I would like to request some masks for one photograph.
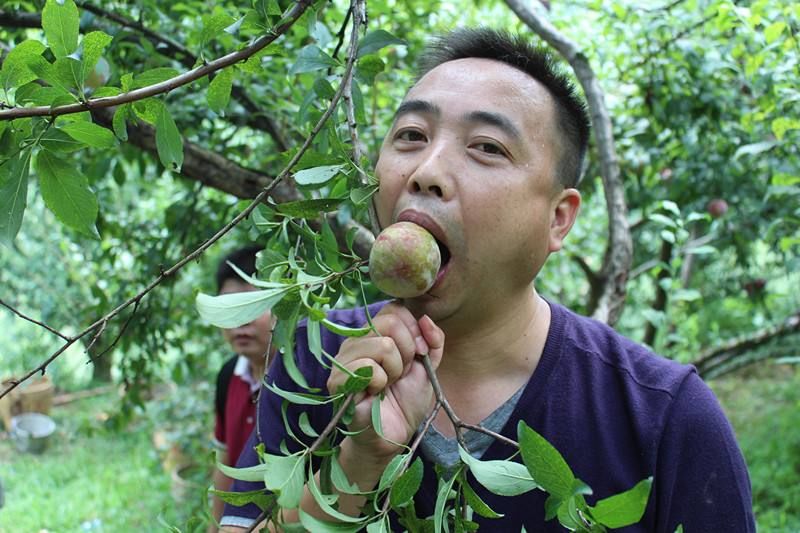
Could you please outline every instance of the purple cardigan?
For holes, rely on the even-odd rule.
[[[755,532],[748,472],[731,427],[713,394],[692,367],[667,360],[630,341],[603,324],[578,315],[551,302],[552,320],[543,354],[502,434],[516,441],[517,422],[522,419],[559,450],[576,475],[595,490],[587,499],[588,504],[628,489],[647,476],[654,476],[650,498],[641,523],[619,530],[673,533],[680,523],[686,532]],[[547,494],[538,489],[516,497],[496,496],[472,480],[471,484],[481,498],[503,518],[495,519],[474,518],[485,531],[519,531],[523,525],[530,532],[564,531],[556,520],[544,521],[544,504]],[[281,440],[294,452],[299,446],[286,436],[281,417],[281,399],[262,388],[259,414],[261,433],[267,453],[279,454]],[[311,387],[325,388],[328,373],[307,349],[305,324],[301,324],[297,332],[296,362]],[[419,517],[433,516],[436,497],[436,478],[431,464],[424,460],[425,476],[414,503]],[[332,415],[330,407],[291,406],[289,419],[296,422],[299,411],[307,409],[312,425],[320,432]],[[279,357],[269,371],[268,379],[283,389],[298,390],[286,373]],[[363,309],[331,312],[331,320],[353,327],[365,323]],[[512,447],[495,440],[481,460],[507,459],[513,452]],[[259,442],[254,431],[237,466],[251,466],[259,462],[252,447]],[[226,506],[225,515],[253,519],[260,513],[254,505],[242,507]],[[343,339],[323,329],[323,349],[335,355]],[[259,489],[259,484],[236,481],[233,491]],[[379,304],[370,308],[373,315],[379,308]],[[295,436],[304,434],[295,426]]]

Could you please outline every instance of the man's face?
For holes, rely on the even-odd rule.
[[[256,319],[244,325],[235,328],[222,330],[224,337],[234,351],[253,361],[264,361],[266,353],[270,346],[273,322],[271,313],[267,311]],[[259,289],[242,280],[228,278],[224,281],[218,294],[226,294],[258,290]]]
[[[495,60],[472,58],[446,62],[429,72],[409,91],[382,146],[376,172],[381,185],[375,202],[382,227],[400,220],[410,220],[427,228],[446,248],[442,269],[430,293],[405,304],[416,314],[426,313],[440,322],[454,316],[470,319],[489,313],[530,291],[532,282],[550,252],[557,250],[565,233],[555,229],[561,222],[558,208],[565,195],[554,174],[558,150],[552,97],[544,87],[525,73]]]

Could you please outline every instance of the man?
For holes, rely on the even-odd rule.
[[[322,346],[350,371],[369,365],[374,371],[366,396],[359,398],[349,430],[365,429],[342,439],[339,460],[349,480],[364,490],[373,490],[387,464],[402,450],[391,441],[409,443],[432,407],[432,388],[417,354],[429,354],[445,395],[456,414],[467,424],[480,424],[516,441],[517,422],[522,419],[558,449],[577,476],[594,489],[589,504],[628,489],[649,476],[655,478],[643,521],[627,530],[672,533],[680,523],[687,532],[754,531],[749,478],[731,429],[715,399],[692,368],[660,358],[599,323],[577,315],[539,296],[533,282],[549,254],[560,249],[581,205],[577,185],[589,135],[584,106],[568,81],[556,74],[548,58],[524,42],[490,30],[461,30],[447,36],[427,52],[419,81],[408,92],[383,143],[375,172],[381,182],[375,203],[382,227],[406,219],[427,228],[442,245],[444,261],[434,285],[425,296],[385,304],[372,321],[379,335],[343,340],[326,333]],[[514,498],[495,495],[473,484],[479,496],[503,518],[475,519],[488,531],[563,531],[556,520],[545,521],[545,492],[536,490]],[[421,443],[425,475],[414,502],[418,517],[433,516],[437,488],[433,465],[451,466],[456,448],[454,428],[441,411]],[[311,386],[335,391],[347,378],[340,370],[324,371],[299,345],[298,364]],[[515,450],[507,444],[467,433],[470,452],[484,460],[507,459]],[[262,424],[280,425],[281,399],[265,393],[260,406]],[[256,507],[227,508],[224,524],[248,526],[258,514]],[[384,392],[381,408],[383,439],[373,430],[369,411],[374,396]],[[352,516],[360,513],[363,498],[340,493],[337,509]],[[279,361],[270,368],[268,380],[283,388],[295,388]],[[280,442],[289,440],[281,429],[262,436],[267,453],[280,454]],[[364,322],[363,311],[332,312],[334,320],[354,326]],[[301,506],[305,513],[330,521],[306,490]],[[305,408],[314,427],[324,427],[330,408]],[[250,445],[238,466],[257,464]],[[285,522],[297,521],[298,510],[283,509]],[[235,490],[253,489],[258,485],[236,482]],[[301,346],[307,332],[301,327],[296,338]]]
[[[221,463],[228,465],[235,465],[247,440],[255,426],[256,402],[268,355],[274,352],[271,348],[273,321],[272,314],[268,311],[251,322],[236,328],[222,330],[223,336],[235,354],[223,365],[218,374],[215,402],[216,419],[214,434],[215,443],[220,451]],[[235,266],[248,275],[256,274],[256,255],[262,247],[253,245],[235,250],[221,260],[216,273],[217,290],[219,295],[258,290],[238,275],[231,265]],[[214,487],[219,490],[228,491],[232,480],[215,468],[213,475]],[[215,522],[221,518],[224,502],[215,496],[212,501],[212,509]],[[209,533],[217,530],[216,522],[209,525]]]

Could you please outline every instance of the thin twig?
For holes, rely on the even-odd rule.
[[[418,354],[418,356],[424,366],[430,382],[434,390],[435,397],[441,405],[454,427],[457,440],[462,447],[468,451],[468,449],[461,430],[463,424],[450,405],[442,389],[435,371],[432,366],[429,354]]]
[[[245,48],[236,51],[165,81],[130,91],[116,96],[91,99],[73,104],[52,107],[48,106],[29,107],[0,110],[0,120],[9,120],[18,118],[38,116],[54,116],[82,112],[88,110],[115,106],[140,100],[168,92],[204,77],[210,74],[248,58],[276,40],[280,36],[300,17],[311,4],[311,0],[298,0],[290,12],[285,18],[283,23]]]
[[[65,340],[70,342],[71,338],[68,336],[63,334],[57,330],[49,326],[42,322],[27,316],[16,309],[1,299],[0,300],[0,305],[4,306],[20,317],[41,327],[47,330]]]
[[[344,102],[348,128],[350,133],[352,148],[352,157],[362,186],[369,186],[369,181],[366,174],[361,167],[361,160],[363,155],[357,129],[352,90],[352,78],[347,81],[344,93]],[[349,57],[357,54],[358,34],[361,26],[365,23],[364,18],[365,5],[363,0],[355,0],[351,8],[353,23],[351,39],[348,53]],[[369,200],[368,211],[371,229],[374,235],[378,235],[380,228],[378,221],[373,196]]]

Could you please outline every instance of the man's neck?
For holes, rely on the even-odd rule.
[[[491,313],[446,327],[445,353],[438,373],[445,379],[456,378],[462,383],[524,372],[526,380],[534,370],[541,355],[550,325],[550,307],[532,288],[529,293],[521,295],[518,301],[507,303],[499,313]]]

